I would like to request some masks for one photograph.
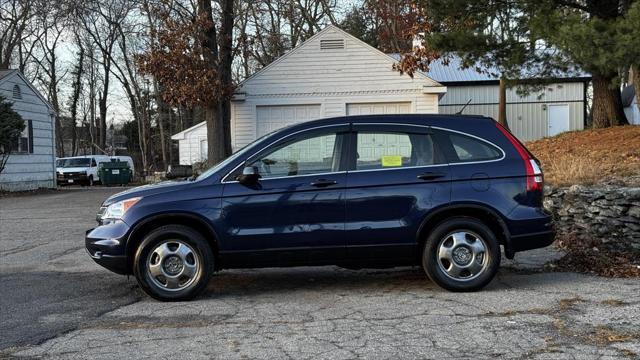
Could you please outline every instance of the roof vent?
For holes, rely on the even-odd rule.
[[[320,50],[339,49],[344,49],[345,45],[344,43],[344,39],[324,39],[320,40]]]
[[[22,95],[20,86],[16,84],[15,86],[14,84],[12,96],[15,99],[22,99]]]

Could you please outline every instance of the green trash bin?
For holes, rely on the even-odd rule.
[[[132,177],[132,173],[127,162],[112,161],[110,162],[104,162],[100,163],[101,167],[99,171],[99,175],[101,183],[108,186],[113,185],[123,185],[127,184],[131,181]]]

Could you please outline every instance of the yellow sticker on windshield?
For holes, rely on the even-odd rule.
[[[402,166],[402,156],[398,155],[388,155],[386,156],[382,156],[382,167],[397,167]]]

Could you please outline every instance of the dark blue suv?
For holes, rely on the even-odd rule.
[[[204,290],[212,273],[221,269],[285,266],[336,265],[348,268],[387,267],[421,264],[429,278],[442,287],[454,291],[472,291],[480,289],[491,281],[500,265],[501,245],[507,257],[512,258],[516,252],[546,246],[554,241],[552,218],[542,208],[543,176],[536,160],[511,133],[491,119],[476,116],[426,115],[376,115],[325,119],[291,126],[262,137],[191,181],[169,182],[135,188],[112,196],[104,202],[98,215],[99,226],[86,233],[86,248],[96,262],[117,273],[135,275],[142,289],[154,298],[162,300],[182,300],[191,298]]]

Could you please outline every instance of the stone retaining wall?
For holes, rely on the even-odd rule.
[[[574,186],[557,188],[545,187],[545,197],[544,206],[553,213],[558,231],[562,233],[572,232],[582,236],[595,236],[600,238],[604,241],[622,240],[630,243],[633,247],[640,248],[640,187],[629,187],[613,185],[585,186],[575,184]]]

